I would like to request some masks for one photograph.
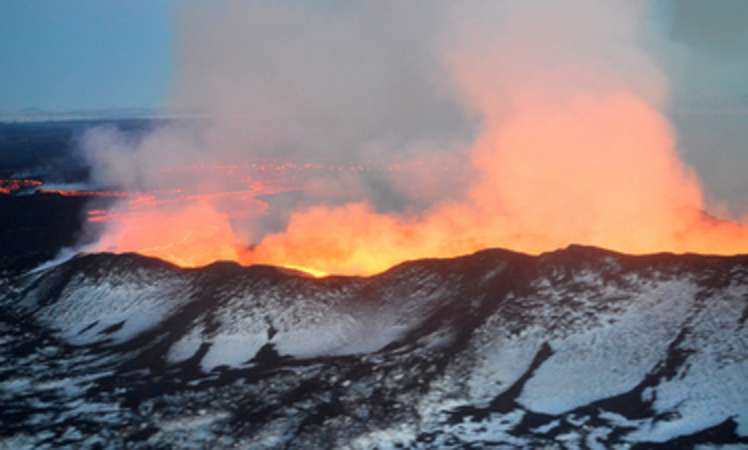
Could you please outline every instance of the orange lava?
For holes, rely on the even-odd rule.
[[[42,185],[42,181],[31,179],[0,179],[0,194],[7,195],[20,191],[27,189],[35,189]]]

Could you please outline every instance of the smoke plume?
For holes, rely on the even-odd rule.
[[[556,1],[478,2],[387,1],[347,3],[225,1],[187,4],[179,16],[176,79],[166,108],[194,113],[197,119],[157,127],[135,143],[114,130],[92,130],[84,145],[99,182],[149,194],[140,204],[124,203],[115,210],[97,250],[136,251],[194,266],[221,259],[281,265],[327,273],[369,274],[408,259],[459,255],[492,246],[536,253],[578,242],[633,253],[665,251],[716,253],[748,252],[748,227],[707,216],[698,177],[679,159],[675,133],[662,112],[667,100],[667,78],[641,42],[661,39],[643,2]],[[258,163],[278,168],[275,179],[257,171]]]

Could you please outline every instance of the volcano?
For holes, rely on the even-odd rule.
[[[288,269],[221,262],[192,270],[136,254],[89,254],[31,272],[4,270],[0,285],[2,316],[2,409],[0,413],[2,444],[9,448],[581,448],[685,448],[723,444],[748,445],[748,256],[654,255],[630,256],[592,247],[574,246],[536,256],[495,249],[451,259],[428,259],[406,262],[374,277],[314,277]]]
[[[48,1],[43,8],[6,6],[9,78],[0,87],[0,179],[0,449],[619,449],[748,448],[748,212],[746,176],[747,9],[726,2],[562,1],[216,1],[206,2],[108,2],[79,2],[73,15]]]

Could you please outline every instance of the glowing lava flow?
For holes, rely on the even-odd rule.
[[[308,267],[298,266],[290,264],[280,265],[285,268],[298,271],[303,272],[313,277],[318,278],[324,277],[329,275],[328,273]]]
[[[8,195],[26,190],[33,190],[37,188],[42,185],[42,182],[38,180],[28,179],[0,179],[0,194]]]

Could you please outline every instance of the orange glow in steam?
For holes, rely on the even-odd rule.
[[[748,253],[748,225],[709,217],[698,178],[679,158],[675,133],[657,107],[666,89],[655,64],[636,46],[639,15],[617,14],[640,8],[639,2],[588,2],[582,14],[567,13],[568,5],[559,1],[555,8],[517,1],[515,24],[501,7],[493,21],[479,19],[500,2],[467,2],[478,14],[454,17],[465,26],[449,34],[445,67],[465,107],[481,120],[469,149],[470,183],[464,195],[457,194],[418,213],[382,213],[364,199],[333,207],[323,203],[288,212],[283,230],[267,234],[254,222],[274,206],[257,199],[260,195],[303,188],[303,182],[291,188],[283,184],[303,171],[318,171],[317,179],[332,180],[370,170],[366,165],[329,166],[313,163],[221,163],[174,168],[167,176],[200,169],[202,175],[193,195],[181,193],[167,200],[156,195],[128,199],[112,211],[92,213],[89,220],[107,223],[106,233],[94,250],[121,252],[133,251],[191,267],[226,259],[245,264],[268,264],[303,270],[313,275],[336,274],[363,275],[377,273],[403,261],[429,257],[452,257],[495,246],[535,254],[577,243],[637,254],[667,251],[718,254]],[[441,188],[455,183],[448,175],[428,173],[428,165],[406,168],[394,163],[385,170],[406,185],[410,180],[408,170],[417,171],[417,179],[435,178]],[[247,191],[207,195],[199,186],[223,186],[221,180],[247,170],[255,176],[242,185]],[[236,226],[238,220],[251,225],[251,232]],[[239,107],[243,115],[256,104]],[[504,23],[505,31],[493,23]]]
[[[464,201],[439,204],[418,217],[377,213],[364,202],[335,207],[318,206],[292,213],[285,231],[265,236],[252,249],[232,230],[227,213],[220,213],[209,196],[175,207],[155,208],[118,218],[97,249],[120,252],[135,251],[191,268],[219,260],[231,260],[246,264],[269,264],[302,270],[318,276],[330,273],[364,275],[380,272],[402,261],[427,257],[452,257],[490,247],[502,247],[533,254],[577,243],[592,245],[630,253],[646,253],[664,251],[730,254],[748,251],[748,226],[707,217],[698,180],[678,159],[669,125],[656,110],[631,93],[618,93],[602,97],[576,97],[561,108],[539,104],[526,104],[507,120],[497,124],[488,124],[476,140],[471,154],[476,177]]]
[[[114,220],[111,229],[97,245],[98,250],[118,252],[131,251],[160,258],[184,267],[193,267],[202,266],[218,260],[239,260],[238,241],[231,228],[227,217],[216,211],[209,203],[197,202],[177,209],[156,209],[136,212]]]

